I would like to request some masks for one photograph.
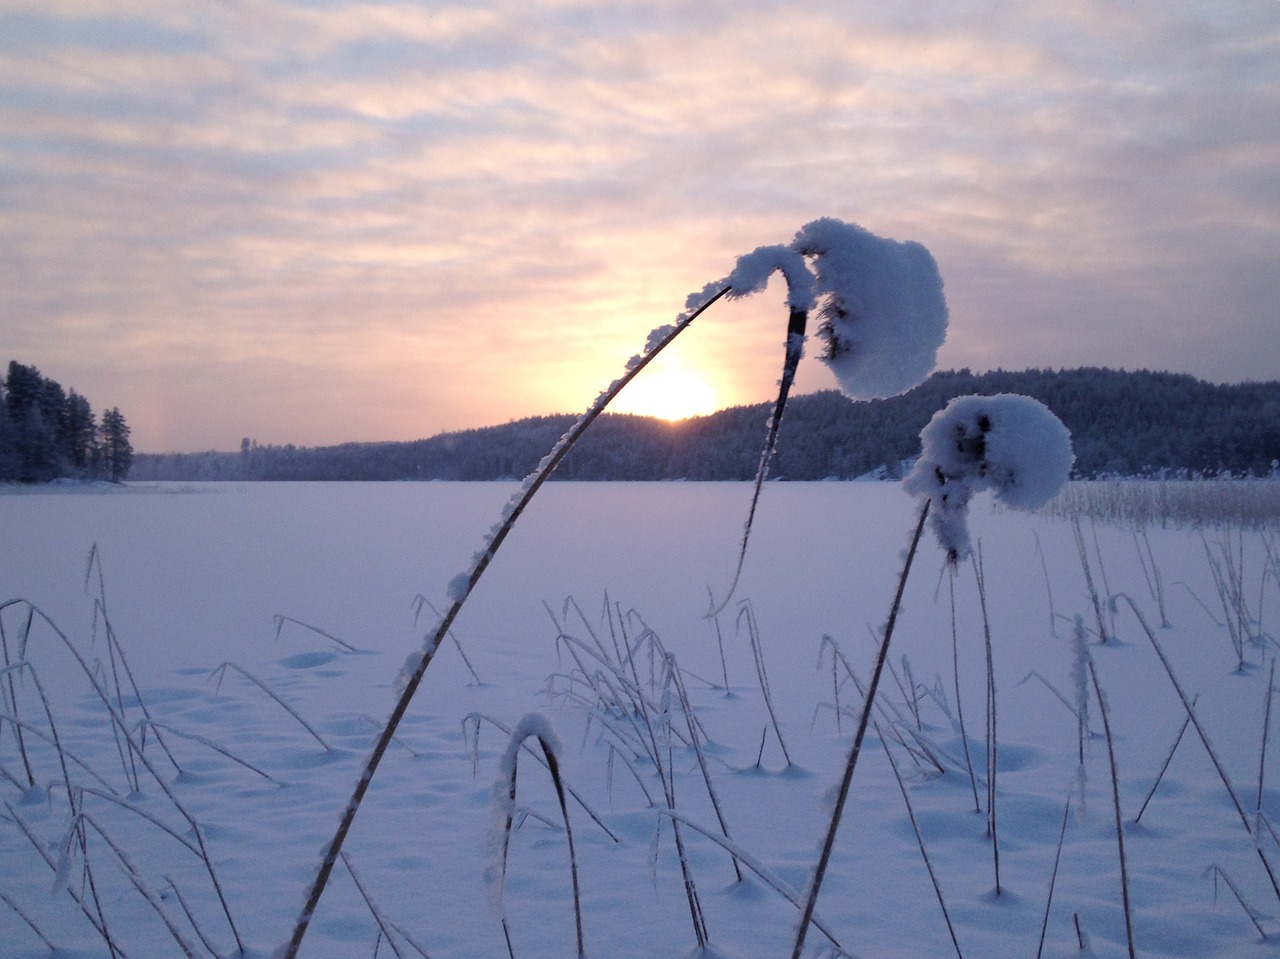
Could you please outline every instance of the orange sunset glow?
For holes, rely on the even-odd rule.
[[[303,445],[413,439],[535,415],[581,411],[694,291],[730,272],[739,254],[788,241],[804,223],[827,215],[926,246],[938,261],[952,318],[939,369],[1103,366],[1173,370],[1220,382],[1273,378],[1280,364],[1273,305],[1280,301],[1280,199],[1273,160],[1280,148],[1280,3],[1004,5],[744,4],[388,3],[264,1],[250,5],[97,4],[12,0],[5,15],[0,135],[5,174],[0,213],[1,362],[17,360],[127,416],[139,451],[237,450],[242,437]],[[772,397],[785,322],[771,291],[767,304],[720,303],[688,333],[696,353],[639,377],[616,408],[675,420]],[[801,392],[834,385],[810,358],[796,383]]]

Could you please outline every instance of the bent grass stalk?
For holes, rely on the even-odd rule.
[[[764,662],[754,610],[750,602],[745,601],[739,614],[739,624],[745,620],[758,678],[760,686],[773,729],[777,738],[788,769],[794,765],[782,734],[774,707]]]
[[[585,952],[578,867],[570,821],[567,809],[566,792],[559,766],[555,745],[545,732],[522,721],[517,727],[508,746],[504,762],[509,762],[509,777],[505,798],[505,815],[500,840],[496,898],[500,908],[502,925],[509,949],[511,941],[507,918],[501,904],[514,817],[519,753],[529,738],[536,738],[540,746],[555,789],[563,820],[570,863],[578,959],[585,959]]]
[[[838,790],[819,858],[810,881],[802,914],[797,927],[792,959],[800,959],[808,927],[812,920],[817,899],[830,859],[839,825],[848,796],[852,779],[869,723],[876,693],[882,676],[907,580],[930,508],[931,500],[926,499],[921,509],[899,579],[872,676],[865,697],[858,725]]]
[[[658,814],[685,825],[723,848],[771,888],[798,909],[802,908],[802,895],[746,850],[727,837],[704,826],[682,813],[669,809],[658,809]],[[811,918],[812,923],[830,942],[839,955],[847,955],[843,947],[823,920],[815,913]]]
[[[587,429],[609,404],[655,357],[708,308],[730,291],[726,286],[671,327],[612,384],[608,387],[560,440],[525,483],[522,493],[514,500],[457,590],[451,590],[452,601],[434,632],[425,640],[422,650],[405,679],[402,691],[358,778],[351,797],[344,809],[338,826],[323,855],[315,877],[306,895],[291,936],[280,953],[280,959],[295,959],[317,905],[369,785],[432,660],[442,638],[447,634],[458,614],[517,520],[533,497]]]
[[[1098,679],[1094,659],[1089,655],[1088,668],[1093,687],[1099,706],[1107,748],[1112,788],[1113,807],[1118,850],[1122,897],[1128,952],[1130,959],[1136,959],[1132,918],[1132,914],[1123,825],[1120,802],[1119,780],[1107,701]]]
[[[484,685],[478,673],[474,667],[464,648],[454,632],[450,629],[448,636],[452,641],[460,656],[471,675],[476,685]],[[428,608],[439,619],[441,615],[436,606],[428,601],[425,596],[418,594],[411,605],[414,611],[414,624],[416,628],[423,607]]]
[[[1045,942],[1056,882],[1059,869],[1071,804],[1071,798],[1072,790],[1069,789],[1064,807],[1062,820],[1056,848],[1054,862],[1050,877],[1045,909],[1036,956],[1036,959],[1041,959]]]
[[[972,556],[983,628],[985,658],[986,662],[987,762],[987,779],[988,805],[987,814],[988,834],[992,842],[993,864],[996,896],[1002,893],[1000,870],[997,805],[998,746],[995,678],[992,643],[987,604],[984,571],[980,551]]]
[[[730,839],[729,829],[696,731],[694,713],[674,655],[669,653],[666,656],[668,672],[675,690],[690,733],[690,741],[693,747],[704,782],[718,822],[725,838]],[[732,861],[737,881],[742,883],[743,877],[739,863],[735,856]]]
[[[1268,940],[1268,936],[1261,925],[1261,915],[1246,900],[1237,885],[1226,871],[1219,864],[1215,863],[1206,869],[1204,876],[1213,878],[1215,889],[1215,902],[1217,895],[1217,884],[1219,877],[1227,885],[1263,940]]]
[[[204,841],[203,833],[197,822],[180,802],[174,792],[142,750],[133,740],[122,716],[117,712],[108,695],[99,682],[97,676],[68,637],[47,614],[26,600],[11,600],[0,604],[0,612],[12,605],[26,604],[30,612],[28,623],[37,615],[47,625],[70,652],[88,679],[95,693],[106,709],[114,730],[123,738],[130,752],[148,773],[172,805],[187,822],[200,850],[200,855],[238,948],[242,953],[245,948]],[[73,816],[77,809],[64,763],[64,780],[68,786],[68,795]],[[111,944],[111,939],[105,930],[105,920],[103,920],[103,940]],[[113,955],[116,948],[112,945]],[[64,755],[60,747],[59,754]]]
[[[140,895],[156,913],[166,927],[171,936],[189,959],[195,959],[196,953],[194,946],[186,940],[164,908],[160,898],[151,891],[125,852],[102,826],[92,817],[83,812],[78,814],[72,824],[71,829],[80,833],[80,843],[87,867],[87,839],[84,826],[91,826],[115,856],[126,876]]]
[[[761,492],[777,447],[777,439],[784,411],[803,352],[808,311],[793,307],[790,312],[782,376],[779,381],[779,389],[774,408],[766,427],[766,434],[755,476],[753,490],[733,578],[724,599],[706,614],[706,618],[714,618],[727,607],[736,591],[743,571],[750,535]]]
[[[16,691],[7,637],[2,618],[0,618],[0,650],[3,654],[3,664],[5,668],[5,684],[0,689],[3,693],[3,702],[8,706],[8,710],[15,718],[19,715],[17,695]],[[15,727],[16,743],[27,779],[28,788],[33,788],[36,783],[34,775],[25,747],[21,727]],[[30,628],[32,612],[28,609],[28,617],[24,634],[28,633]]]
[[[1190,715],[1186,715],[1157,775],[1146,795],[1134,820],[1135,824],[1139,823],[1144,812],[1156,792],[1191,721]],[[1198,700],[1198,695],[1190,701],[1193,710]]]
[[[333,643],[345,652],[354,653],[359,651],[351,644],[334,636],[322,629],[292,617],[276,613],[274,620],[276,630],[274,639],[278,642],[285,623],[291,623],[316,634]]]
[[[264,682],[240,666],[232,662],[225,662],[210,673],[210,678],[216,677],[215,692],[220,688],[223,679],[227,670],[231,668],[261,690],[287,712],[328,752],[332,751],[331,747],[307,721]]]
[[[9,817],[19,828],[33,848],[54,874],[58,875],[58,865],[50,854],[44,841],[37,837],[26,822],[9,803],[5,802],[4,806]],[[120,954],[107,930],[104,918],[92,912],[82,896],[78,894],[70,885],[63,885],[64,889],[80,909],[93,928],[108,946],[112,957]]]
[[[477,760],[479,728],[482,721],[487,722],[510,738],[513,734],[513,729],[493,718],[479,713],[471,713],[462,720],[464,740],[468,729],[473,729],[472,736],[473,761]],[[621,839],[604,823],[602,819],[571,785],[566,783],[565,788],[583,810],[609,837],[615,844],[621,844]],[[545,760],[526,744],[522,747],[546,766]]]
[[[0,901],[5,903],[39,938],[52,953],[57,953],[57,948],[41,930],[38,926],[14,900],[2,891],[0,891]]]
[[[921,854],[946,923],[949,934],[958,959],[964,959],[939,881],[928,853],[926,844],[910,800],[909,794],[897,763],[886,740],[877,723],[876,731],[900,790]]]
[[[1275,895],[1280,899],[1280,883],[1270,862],[1267,858],[1255,831],[1256,823],[1251,823],[1237,792],[1207,734],[1200,722],[1193,705],[1180,684],[1164,651],[1151,628],[1131,597],[1126,594],[1119,594],[1127,602],[1151,643],[1186,711],[1188,719],[1194,727],[1247,833],[1253,841],[1253,845],[1265,870]]]
[[[397,958],[404,959],[382,913],[370,895],[346,852],[341,855],[342,861],[357,890],[361,896],[379,929],[381,935]]]

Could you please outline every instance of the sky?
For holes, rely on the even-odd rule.
[[[1084,365],[1170,370],[1224,383],[1280,376],[1280,0],[1065,0],[1052,4],[989,2],[488,0],[356,4],[339,0],[0,0],[0,362],[17,359],[87,397],[96,411],[119,406],[140,452],[237,449],[242,439],[304,445],[416,438],[586,407],[694,291],[729,272],[739,254],[789,240],[804,223],[826,215],[929,248],[939,264],[952,317],[938,368],[1069,368]],[[778,281],[754,299],[718,303],[620,397],[618,409],[672,416],[771,399],[782,363],[786,296]],[[829,371],[808,357],[796,383],[802,393],[835,386]]]

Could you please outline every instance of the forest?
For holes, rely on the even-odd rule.
[[[0,381],[0,482],[40,483],[60,479],[123,481],[129,474],[133,456],[128,423],[117,407],[105,410],[100,424],[88,400],[73,389],[67,391],[59,383],[42,375],[36,367],[10,361],[5,378]]]
[[[919,430],[951,399],[962,394],[1020,393],[1042,401],[1071,430],[1076,457],[1074,478],[1240,476],[1272,475],[1280,465],[1280,382],[1216,385],[1183,374],[1082,368],[1070,370],[992,371],[976,375],[968,370],[937,372],[917,388],[891,399],[852,402],[833,390],[793,397],[780,430],[779,448],[769,475],[786,481],[897,477],[919,452]],[[525,418],[498,426],[442,434],[418,441],[353,443],[324,447],[261,444],[246,437],[237,452],[136,454],[132,477],[142,480],[490,480],[519,478],[529,473],[576,418],[567,414]],[[632,415],[604,414],[560,466],[556,478],[570,480],[748,480],[754,476],[770,404],[762,402],[676,423]]]

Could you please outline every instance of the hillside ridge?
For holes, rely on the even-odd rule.
[[[1269,475],[1280,461],[1280,381],[1219,385],[1184,374],[1087,368],[1065,370],[990,371],[976,375],[967,370],[937,372],[917,388],[891,399],[852,402],[833,390],[794,396],[787,408],[771,477],[790,480],[852,479],[875,473],[893,478],[919,450],[919,431],[952,397],[967,394],[1021,393],[1040,400],[1061,418],[1073,435],[1076,477],[1139,476]],[[574,413],[527,417],[500,425],[445,433],[414,441],[346,443],[322,448],[248,444],[239,452],[136,454],[131,477],[136,480],[499,480],[526,476],[576,418]],[[559,467],[556,478],[573,480],[748,480],[754,475],[771,402],[760,402],[676,423],[630,414],[603,414]]]

